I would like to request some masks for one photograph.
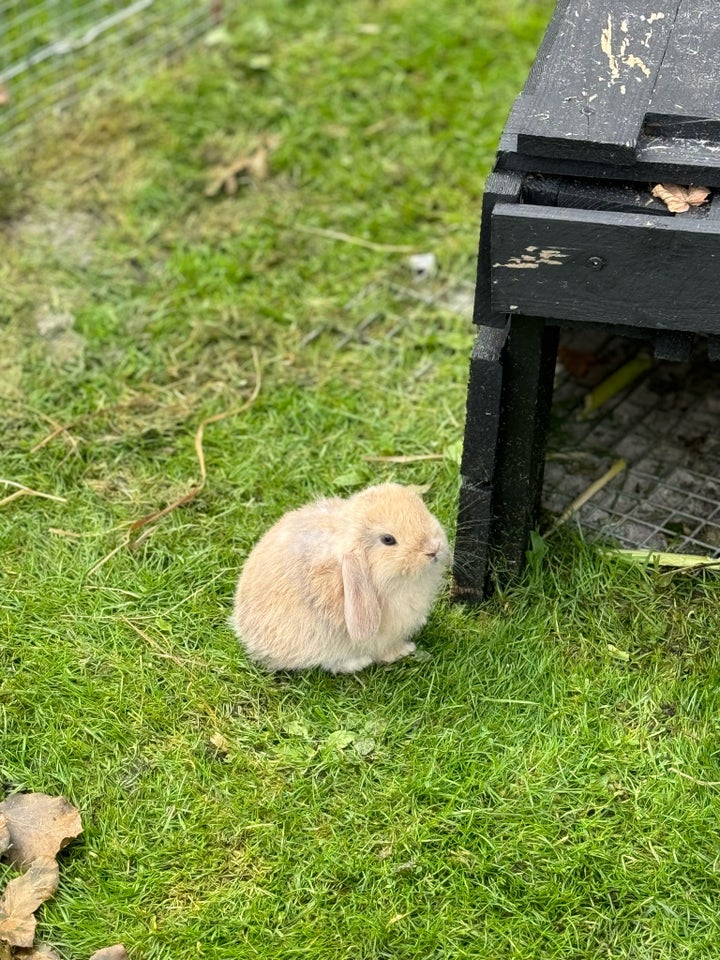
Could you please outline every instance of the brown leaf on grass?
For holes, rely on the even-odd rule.
[[[236,192],[241,181],[260,182],[267,179],[269,168],[268,161],[270,153],[278,146],[280,140],[279,136],[270,136],[265,138],[261,144],[248,154],[240,156],[228,164],[216,167],[211,174],[211,179],[204,192],[205,196],[212,197],[217,195],[224,190],[229,196]]]
[[[10,101],[10,95],[8,89],[2,84],[0,84],[0,106],[6,106]]]
[[[10,846],[10,833],[6,816],[0,813],[0,855]]]
[[[58,864],[52,856],[43,856],[35,860],[23,875],[10,881],[0,899],[0,939],[16,947],[32,947],[36,923],[34,911],[55,893],[59,880]]]
[[[118,944],[104,948],[95,952],[90,958],[90,960],[129,960],[129,957],[123,944]]]
[[[13,952],[13,960],[61,960],[60,956],[49,944],[39,944],[29,949],[18,949]]]
[[[53,857],[83,830],[78,810],[62,797],[55,797],[40,793],[11,795],[0,804],[0,814],[5,815],[10,836],[10,845],[3,857],[16,867],[22,868],[42,857]]]
[[[657,184],[652,190],[652,195],[664,202],[670,211],[674,213],[686,212],[692,206],[699,206],[707,199],[710,194],[709,188],[698,186],[684,187],[673,183]]]

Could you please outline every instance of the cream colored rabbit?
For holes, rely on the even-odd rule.
[[[347,499],[325,499],[285,514],[261,539],[248,556],[237,585],[232,624],[250,657],[269,670],[295,670],[319,666],[334,673],[353,673],[374,662],[393,662],[416,649],[410,639],[422,626],[441,586],[450,555],[445,531],[414,490],[393,482],[367,488]]]

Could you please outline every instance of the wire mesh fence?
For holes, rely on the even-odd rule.
[[[221,20],[221,0],[0,0],[0,143],[28,133],[43,117],[66,108],[91,91],[112,91],[126,78],[135,77]]]

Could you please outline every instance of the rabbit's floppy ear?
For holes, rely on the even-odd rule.
[[[363,642],[370,638],[379,628],[381,616],[380,603],[371,580],[369,567],[362,551],[356,549],[345,554],[342,559],[342,576],[344,596],[344,615],[348,633],[354,642]]]

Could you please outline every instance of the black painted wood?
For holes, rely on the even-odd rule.
[[[475,324],[485,324],[496,327],[504,327],[507,317],[503,314],[493,314],[491,308],[490,271],[491,256],[490,251],[491,216],[495,204],[499,202],[510,203],[519,203],[523,177],[516,173],[494,172],[487,178],[483,198],[478,259],[478,267],[473,316]]]
[[[573,5],[576,0],[559,0],[546,30],[522,91],[522,95],[529,96],[537,92],[538,88],[544,81],[545,76],[552,64],[552,53],[559,35]]]
[[[720,222],[555,208],[497,204],[492,213],[492,304],[494,310],[582,322],[587,321],[703,333],[720,333]]]
[[[517,133],[507,129],[500,141],[496,166],[498,170],[526,173],[559,174],[563,176],[607,179],[648,183],[671,182],[702,185],[715,188],[720,187],[720,142],[662,137],[640,136],[635,161],[627,163],[589,160],[585,161],[524,155],[517,152]]]
[[[491,589],[489,557],[492,521],[492,487],[462,476],[459,497],[457,522],[453,560],[453,576],[452,595],[455,600],[474,602],[482,600]]]
[[[488,584],[489,564],[489,549],[493,512],[493,492],[498,444],[503,374],[502,357],[507,338],[507,328],[480,327],[472,352],[468,387],[463,452],[461,464],[461,484],[453,570],[456,596],[474,598],[483,592]]]
[[[503,330],[480,328],[471,361],[454,560],[454,594],[457,599],[479,600],[490,590],[493,575],[501,580],[522,568],[526,542],[539,514],[545,445],[550,410],[558,333],[557,327],[547,327],[542,319],[517,317]]]
[[[501,359],[507,338],[508,328],[503,329],[482,327],[477,334],[471,357],[465,428],[465,441],[461,463],[461,474],[481,484],[488,484],[492,482],[495,470],[495,449],[497,440],[502,381]]]
[[[673,331],[657,331],[654,336],[653,341],[654,356],[658,359],[680,362],[687,362],[690,358],[692,349],[696,336],[692,333]]]
[[[492,504],[493,515],[488,555],[491,574],[502,582],[520,570],[524,564],[526,546],[539,512],[544,465],[545,443],[549,420],[559,328],[546,326],[542,317],[514,317],[511,322],[502,358],[502,389]]]
[[[611,182],[592,179],[531,174],[524,177],[522,181],[521,199],[525,203],[533,205],[555,206],[588,210],[602,210],[615,212],[650,213],[660,216],[673,216],[667,206],[653,195],[647,185]],[[709,214],[709,206],[705,205],[692,211],[701,216]]]
[[[533,94],[521,96],[517,111],[518,152],[546,157],[617,162],[632,162],[656,80],[668,44],[680,0],[657,0],[652,4],[632,4],[625,0],[582,0],[571,4],[553,18],[555,36],[545,57],[545,62]]]
[[[650,132],[665,136],[688,138],[720,139],[720,12],[718,0],[682,0],[663,62],[656,82],[646,120]]]

